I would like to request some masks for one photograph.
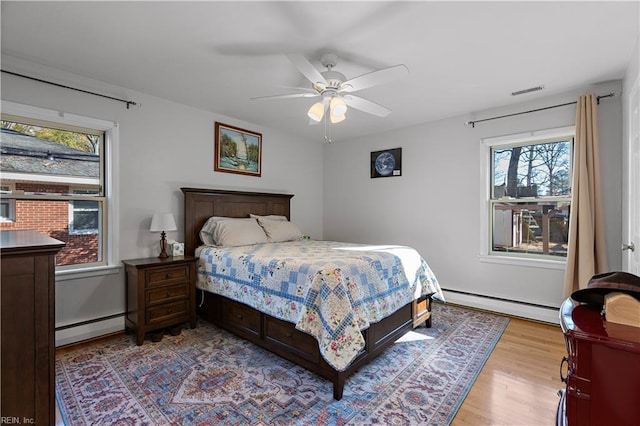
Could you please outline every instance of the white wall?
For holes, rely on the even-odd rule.
[[[173,211],[180,229],[167,237],[182,241],[182,186],[293,193],[291,219],[313,238],[372,243],[395,243],[413,246],[427,259],[445,289],[493,297],[491,299],[446,292],[449,301],[552,321],[558,316],[553,309],[531,310],[524,305],[497,300],[502,299],[555,307],[561,303],[563,271],[485,263],[478,258],[480,237],[479,204],[479,142],[481,138],[573,124],[575,111],[571,106],[478,124],[474,130],[465,121],[574,101],[579,94],[620,92],[621,82],[610,83],[512,107],[462,116],[356,140],[322,145],[314,141],[300,140],[284,133],[154,97],[125,88],[116,87],[3,55],[3,68],[134,101],[143,105],[128,110],[120,103],[3,74],[1,99],[118,122],[120,133],[117,192],[119,196],[116,265],[122,259],[153,256],[158,237],[146,231],[153,211]],[[107,317],[111,319],[57,332],[57,344],[63,344],[123,329],[124,275],[121,271],[112,275],[60,280],[56,284],[56,327]],[[607,241],[612,269],[620,267],[620,232],[622,137],[622,101],[619,97],[602,101],[599,111],[607,223]],[[213,172],[213,127],[215,120],[263,133],[262,178]],[[403,147],[403,177],[375,179],[369,178],[369,154],[373,150]],[[637,75],[638,65],[631,65],[628,74]]]
[[[640,74],[640,37],[638,37],[635,48],[632,53],[632,57],[631,58],[623,80],[623,90],[628,88],[633,85],[633,84]],[[625,90],[625,95],[628,95]]]
[[[630,94],[634,85],[640,78],[640,36],[639,36],[623,80],[623,163],[622,167],[623,171],[623,176],[629,176],[629,128],[630,124],[629,120],[630,110],[629,104],[630,100]],[[629,223],[625,220],[622,224],[622,233],[623,243],[627,244],[631,241],[629,238]],[[622,261],[622,268],[626,271],[630,271],[629,266],[630,254],[624,254]],[[622,212],[628,211],[629,203],[628,197],[623,197],[623,201]],[[623,194],[629,194],[629,188],[627,179],[623,179]]]
[[[167,233],[168,238],[183,241],[182,186],[287,193],[292,194],[292,219],[304,233],[316,238],[322,238],[322,164],[316,160],[322,156],[322,145],[314,141],[301,140],[278,131],[172,102],[124,88],[116,87],[3,55],[3,68],[76,87],[136,101],[143,105],[128,109],[121,103],[5,74],[1,76],[2,100],[25,104],[117,122],[119,129],[119,147],[116,165],[119,170],[116,191],[118,198],[117,212],[119,225],[115,235],[118,255],[113,262],[119,266],[121,259],[156,256],[159,236],[147,231],[153,212],[174,212],[179,230]],[[123,329],[124,325],[122,314],[125,310],[124,275],[121,270],[115,274],[75,279],[58,279],[56,285],[56,327],[112,316],[116,317],[101,322],[57,332],[57,345]],[[215,120],[261,133],[263,137],[262,177],[213,172],[214,128]]]
[[[603,94],[621,91],[621,82],[613,82],[507,108],[485,111],[346,142],[335,142],[324,147],[324,239],[374,243],[394,243],[412,246],[418,250],[431,266],[444,289],[494,298],[490,299],[449,292],[445,293],[450,301],[547,321],[557,321],[557,309],[562,301],[563,270],[488,263],[479,258],[482,227],[480,220],[479,145],[482,138],[571,125],[575,122],[575,106],[565,107],[476,124],[475,128],[464,124],[469,120],[485,118],[575,101],[579,95],[587,93]],[[607,245],[611,268],[620,268],[620,243],[622,115],[621,96],[601,100],[599,111],[601,151],[603,166]],[[370,151],[402,147],[402,177],[370,179]],[[551,307],[546,309],[503,300]]]

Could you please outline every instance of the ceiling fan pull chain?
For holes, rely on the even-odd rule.
[[[328,125],[327,120],[327,115],[329,114],[325,114],[324,117],[324,127],[325,133],[324,142],[327,143],[332,143],[330,131],[331,133],[331,129],[329,126],[329,136],[327,136],[327,129]]]

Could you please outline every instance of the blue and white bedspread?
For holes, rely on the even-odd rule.
[[[344,370],[364,347],[364,340],[361,331],[371,324],[379,321],[422,295],[430,295],[434,298],[444,300],[438,281],[423,258],[412,248],[400,246],[369,246],[326,241],[302,240],[234,247],[199,247],[196,253],[198,257],[198,288],[222,295],[250,306],[274,317],[296,324],[296,328],[313,336],[318,340],[321,354],[329,364],[339,371]]]

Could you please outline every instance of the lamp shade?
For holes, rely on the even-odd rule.
[[[331,98],[330,105],[331,117],[339,117],[344,116],[347,110],[347,106],[343,99],[339,97],[335,96]]]
[[[169,231],[173,231],[177,230],[177,228],[174,217],[172,213],[157,213],[153,215],[151,222],[150,231],[155,232]]]
[[[308,111],[308,117],[317,122],[320,122],[324,116],[325,106],[323,102],[316,102]]]
[[[340,116],[335,116],[332,114],[330,114],[330,120],[332,124],[336,124],[341,122],[345,120],[346,116],[345,114],[344,114]]]

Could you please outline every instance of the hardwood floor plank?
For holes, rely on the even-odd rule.
[[[564,386],[559,377],[560,362],[566,354],[564,339],[560,327],[511,317],[510,322],[462,405],[452,423],[453,426],[476,425],[550,425],[554,423],[558,400],[557,391]]]

